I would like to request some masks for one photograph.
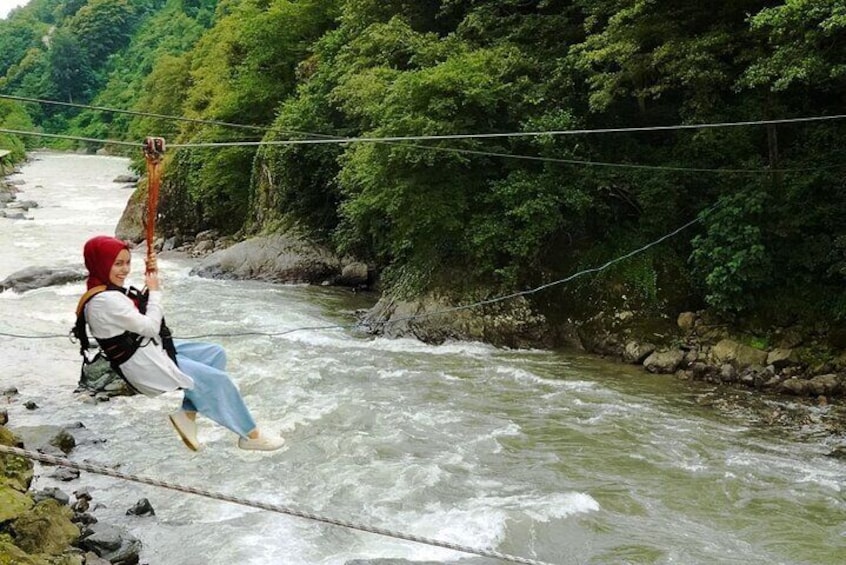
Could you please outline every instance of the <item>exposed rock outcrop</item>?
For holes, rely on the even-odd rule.
[[[384,295],[373,308],[366,313],[360,321],[372,333],[389,337],[411,336],[429,343],[441,343],[448,340],[463,340],[482,341],[499,346],[512,347],[553,346],[553,334],[545,318],[533,312],[527,301],[523,297],[505,302],[499,302],[474,309],[456,309],[456,305],[444,298],[430,296],[413,302],[397,300]]]
[[[359,287],[369,284],[368,267],[355,260],[338,258],[325,248],[299,238],[294,234],[288,233],[252,238],[211,254],[192,270],[192,274],[210,278],[233,279],[249,279],[283,283],[302,283]]]

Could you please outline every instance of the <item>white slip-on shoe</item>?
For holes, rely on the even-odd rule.
[[[255,438],[247,438],[241,437],[238,441],[238,447],[245,450],[268,451],[272,451],[280,449],[284,445],[285,441],[280,435],[275,437],[262,434]]]
[[[199,451],[200,445],[197,436],[197,427],[195,422],[189,418],[184,411],[177,411],[169,415],[169,419],[182,440],[188,448],[194,451]]]

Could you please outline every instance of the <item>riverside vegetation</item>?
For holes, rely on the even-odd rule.
[[[752,126],[616,132],[599,135],[543,135],[416,142],[241,146],[175,149],[166,154],[160,224],[163,238],[181,241],[212,230],[228,240],[295,235],[348,262],[364,263],[383,299],[367,318],[376,330],[410,332],[425,339],[474,338],[504,345],[577,345],[687,378],[739,383],[804,396],[840,397],[846,390],[846,189],[842,119]],[[0,127],[115,140],[160,135],[175,143],[494,133],[657,126],[834,116],[842,110],[846,88],[846,0],[729,0],[656,3],[649,0],[424,0],[33,0],[0,22],[0,93],[237,124],[244,128],[0,99]],[[506,304],[418,323],[384,325],[398,313],[417,313],[528,289],[603,263],[661,237],[696,217],[700,222],[670,240],[603,271]],[[0,143],[18,159],[41,140],[0,133]],[[50,142],[63,149],[126,151],[122,146],[68,140]]]

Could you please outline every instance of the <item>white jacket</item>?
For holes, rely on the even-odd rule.
[[[195,386],[192,378],[181,371],[163,349],[159,335],[163,312],[161,291],[150,291],[146,314],[140,314],[131,298],[119,292],[104,291],[91,298],[85,306],[86,320],[94,337],[104,339],[119,335],[127,331],[144,336],[141,347],[120,367],[123,374],[138,391],[148,396],[153,396],[179,389],[191,389]]]

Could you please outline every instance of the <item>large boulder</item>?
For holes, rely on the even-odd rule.
[[[122,240],[131,242],[138,243],[144,240],[146,235],[145,226],[143,222],[146,212],[146,203],[147,197],[146,184],[143,184],[134,191],[129,200],[115,229],[115,237]]]
[[[667,374],[674,373],[681,365],[685,357],[685,353],[678,349],[671,349],[669,350],[653,352],[642,362],[647,371],[654,373]]]
[[[455,304],[446,299],[427,295],[414,301],[404,301],[385,295],[362,317],[361,322],[371,333],[391,338],[412,337],[428,343],[440,343],[451,340],[483,341],[497,346],[514,347],[551,347],[553,337],[545,318],[533,310],[529,302],[522,297],[507,301],[488,304],[482,307],[455,309]]]
[[[76,392],[87,392],[91,395],[104,400],[116,396],[130,396],[138,394],[125,380],[112,369],[110,363],[101,356],[89,363],[83,363]]]
[[[61,267],[31,266],[23,269],[12,274],[0,283],[0,292],[7,290],[12,290],[19,293],[49,286],[60,285],[85,280],[87,273],[83,267]]]
[[[253,238],[213,253],[202,260],[200,264],[192,270],[191,274],[209,278],[261,280],[282,283],[337,284],[359,283],[361,267],[353,261],[344,261],[337,257],[324,247],[304,240],[291,233],[285,233]]]
[[[745,345],[729,339],[723,339],[716,344],[711,350],[711,354],[714,360],[720,364],[729,363],[740,369],[755,366],[765,366],[767,362],[768,352]]]
[[[133,565],[138,563],[142,545],[140,541],[121,528],[101,523],[95,523],[85,533],[79,545],[84,550],[91,551],[114,565]]]

